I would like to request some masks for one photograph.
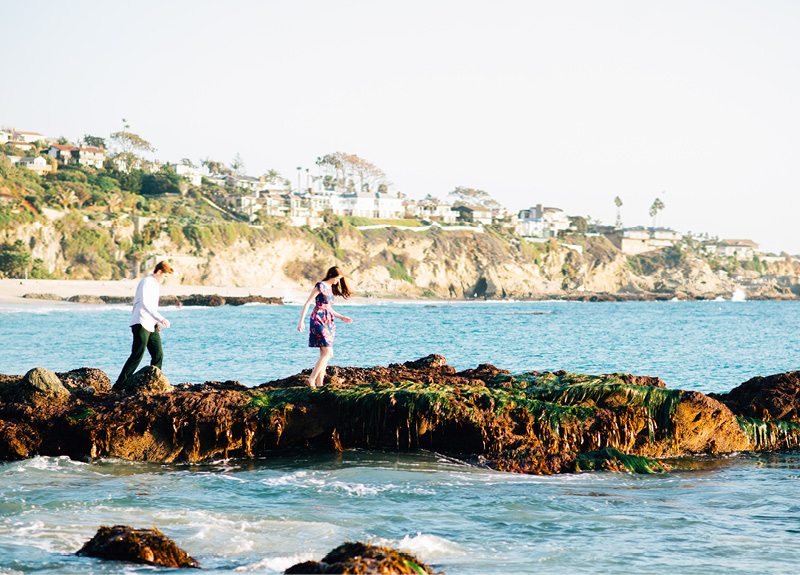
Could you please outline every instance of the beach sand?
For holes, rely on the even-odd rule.
[[[52,294],[65,298],[77,295],[110,296],[133,296],[139,280],[96,281],[88,280],[72,280],[0,279],[0,303],[28,304],[35,305],[50,302],[22,297],[26,294]],[[174,279],[168,278],[160,289],[160,296],[186,296],[196,294],[206,295],[235,296],[241,297],[252,295],[283,298],[287,302],[304,302],[308,294],[294,289],[196,285],[183,285],[176,283]]]

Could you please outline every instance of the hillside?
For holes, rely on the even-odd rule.
[[[62,168],[43,177],[8,163],[0,154],[0,275],[20,278],[26,269],[29,277],[64,279],[120,279],[134,276],[139,268],[152,265],[156,259],[171,259],[181,283],[306,289],[328,266],[339,265],[350,275],[358,295],[406,297],[528,298],[555,297],[591,298],[595,293],[631,298],[698,298],[729,297],[737,287],[746,286],[751,297],[795,297],[800,288],[778,276],[798,277],[798,266],[790,260],[767,263],[759,260],[744,263],[705,255],[692,243],[628,258],[601,235],[574,234],[537,244],[512,235],[502,228],[486,227],[484,232],[430,228],[419,232],[394,228],[359,230],[351,224],[354,219],[329,215],[323,228],[294,227],[277,217],[253,226],[212,204],[213,185],[190,188],[185,193],[149,195],[127,190],[131,176],[111,170]]]

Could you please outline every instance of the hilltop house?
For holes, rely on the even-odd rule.
[[[733,257],[741,261],[750,260],[759,253],[759,244],[749,239],[729,239],[721,241],[717,249],[717,255],[721,257]]]
[[[0,145],[4,145],[12,139],[13,132],[6,130],[0,130]]]
[[[31,132],[26,132],[14,131],[11,139],[17,142],[32,143],[39,141],[43,142],[46,140],[45,136],[39,133]]]
[[[493,223],[493,214],[491,209],[483,206],[479,206],[463,204],[454,206],[452,209],[460,213],[459,218],[465,221],[469,221],[477,224],[490,225]]]
[[[52,167],[44,157],[40,156],[30,157],[8,156],[8,159],[14,164],[24,167],[41,175],[51,171]]]
[[[570,225],[569,219],[564,211],[559,208],[549,207],[543,207],[541,203],[536,206],[525,210],[521,210],[518,214],[518,222],[516,228],[518,234],[525,237],[532,237],[553,238],[557,237],[559,232],[569,229]]]
[[[668,228],[660,228],[637,226],[636,227],[617,229],[612,233],[605,235],[613,244],[625,254],[630,255],[634,255],[650,251],[661,248],[673,246],[682,239],[682,234]]]
[[[5,143],[8,145],[16,147],[20,150],[24,151],[35,150],[36,146],[34,144],[16,140],[11,140]]]
[[[167,166],[174,171],[179,176],[185,179],[192,185],[196,187],[200,186],[202,182],[202,175],[196,173],[194,167],[183,164],[172,163]]]
[[[437,201],[420,201],[408,200],[404,202],[405,213],[407,217],[416,218],[444,223],[455,223],[458,217],[459,213],[453,209],[453,205],[441,203]]]
[[[102,168],[105,160],[105,153],[103,149],[89,146],[83,147],[79,147],[71,145],[53,144],[48,150],[48,155],[61,162],[66,165],[73,165],[92,166],[96,168]]]

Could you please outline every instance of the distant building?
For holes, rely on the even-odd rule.
[[[564,211],[559,208],[549,207],[543,207],[541,203],[536,206],[525,210],[521,210],[518,214],[518,222],[516,228],[519,235],[527,237],[532,237],[553,238],[557,237],[559,232],[568,230],[570,226],[570,222],[568,217]]]
[[[726,239],[721,241],[717,249],[717,254],[722,257],[733,257],[741,261],[750,260],[759,253],[759,244],[749,239]]]
[[[168,165],[177,175],[187,180],[192,185],[196,187],[200,186],[202,182],[202,175],[195,172],[195,168],[184,164],[173,163]]]
[[[16,140],[9,140],[6,144],[17,148],[24,151],[35,150],[36,148],[32,143],[28,143],[24,141]]]
[[[26,132],[14,131],[12,138],[15,141],[29,143],[33,143],[39,141],[45,142],[45,136],[39,133],[31,132]]]
[[[455,223],[458,217],[459,213],[453,209],[453,205],[441,203],[437,201],[423,201],[419,202],[411,200],[404,202],[405,212],[409,217],[444,223]]]
[[[11,131],[5,130],[0,130],[0,145],[4,145],[12,139],[13,134]]]
[[[83,147],[78,147],[76,151],[73,151],[73,157],[77,157],[77,164],[84,166],[92,166],[99,169],[102,168],[105,161],[105,153],[103,149],[89,146],[85,146]]]
[[[102,168],[105,160],[105,153],[102,148],[88,147],[80,147],[68,144],[52,144],[48,150],[48,155],[61,162],[66,165],[72,165],[91,166],[97,168]]]
[[[614,232],[606,235],[613,244],[625,254],[630,255],[634,255],[666,247],[673,246],[682,239],[682,234],[674,230],[660,227],[658,228],[637,226],[635,227],[618,229]]]
[[[481,206],[469,205],[463,204],[465,205],[458,205],[453,207],[454,210],[460,213],[460,219],[472,222],[478,224],[491,225],[493,222],[493,213],[491,209]]]
[[[52,168],[46,159],[42,156],[28,157],[8,156],[9,160],[14,164],[24,167],[41,175],[51,171]]]

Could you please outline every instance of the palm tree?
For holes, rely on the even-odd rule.
[[[110,195],[106,198],[106,202],[108,206],[108,211],[113,212],[118,211],[121,206],[122,206],[123,200],[121,195],[116,193]]]
[[[621,228],[622,226],[621,214],[620,209],[623,204],[623,202],[619,196],[614,197],[614,203],[617,209],[616,227]]]
[[[66,190],[59,193],[56,197],[57,201],[63,208],[66,212],[70,206],[78,201],[78,198],[73,190]]]
[[[654,201],[649,210],[649,214],[653,219],[653,228],[657,227],[656,226],[656,219],[658,212],[664,209],[665,205],[660,198],[656,197]]]

